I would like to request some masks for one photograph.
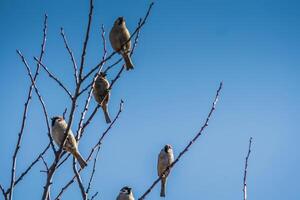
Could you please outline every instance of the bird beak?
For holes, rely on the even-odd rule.
[[[107,74],[105,72],[101,72],[100,74],[102,77],[106,77]]]
[[[123,23],[124,19],[124,17],[122,16],[120,17],[119,18],[119,22],[120,24]]]

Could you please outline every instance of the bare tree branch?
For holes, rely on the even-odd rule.
[[[14,185],[17,185],[24,177],[31,169],[41,158],[47,151],[50,147],[51,145],[50,141],[49,144],[47,146],[37,157],[27,168],[16,180]]]
[[[85,59],[87,45],[88,43],[90,30],[92,18],[94,5],[93,4],[93,0],[90,0],[90,10],[88,18],[88,24],[85,37],[83,48],[82,52],[81,61],[79,72],[79,78],[81,82],[82,80],[82,76],[83,70]]]
[[[61,149],[57,152],[56,152],[51,135],[50,130],[50,126],[48,120],[49,117],[48,116],[47,112],[46,107],[42,98],[36,86],[32,76],[31,73],[30,69],[24,57],[19,50],[17,52],[20,56],[27,70],[29,76],[34,87],[36,93],[42,106],[48,130],[48,135],[51,145],[53,149],[56,154],[55,165],[52,165],[49,170],[47,176],[47,184],[45,184],[49,187],[45,187],[44,190],[45,190],[50,187],[53,174],[55,170],[55,167],[57,163],[57,157],[60,156],[60,155],[62,151],[62,147],[59,148]],[[45,200],[50,198],[50,193],[48,189],[47,192],[44,193],[43,198]],[[66,133],[68,133],[68,128]],[[66,139],[67,137],[65,137],[65,141]],[[51,176],[48,175],[50,174]],[[67,134],[65,135],[67,136]],[[74,113],[74,110],[73,111]]]
[[[246,184],[247,179],[247,175],[248,161],[251,151],[252,139],[252,137],[250,137],[249,142],[248,152],[245,160],[244,176],[243,181],[243,194],[244,200],[247,200],[247,182]]]
[[[15,175],[17,159],[17,155],[19,151],[23,134],[26,121],[27,112],[28,110],[28,106],[32,97],[33,84],[31,84],[29,88],[29,89],[26,102],[25,102],[23,115],[22,119],[21,128],[19,133],[17,142],[13,156],[12,167],[11,174],[11,178],[9,190],[9,200],[10,200],[13,198],[13,194],[15,181]],[[43,35],[43,36],[39,58],[38,60],[41,61],[43,57],[45,50],[46,41],[47,35],[47,15],[45,14],[44,22]],[[36,70],[34,76],[34,81],[36,80],[39,73],[40,65],[37,65]]]
[[[85,191],[80,175],[77,170],[76,163],[76,161],[74,157],[73,159],[73,170],[77,180],[78,184],[79,187],[81,192],[82,198],[83,200],[87,200],[87,193]]]
[[[180,152],[179,156],[175,159],[173,163],[166,168],[166,170],[161,174],[163,175],[172,168],[173,168],[180,159],[183,156],[202,134],[205,129],[208,125],[208,121],[209,121],[212,114],[215,109],[219,96],[219,94],[222,88],[223,83],[221,82],[218,89],[215,97],[211,108],[209,113],[204,124],[196,135],[189,143],[184,149],[184,150]],[[161,177],[158,177],[153,183],[139,199],[138,197],[138,200],[142,200],[146,198],[147,195],[151,192],[154,187],[161,179]]]
[[[62,115],[63,117],[64,120],[67,112],[67,109],[66,107]]]
[[[93,200],[98,194],[98,192],[96,192],[91,198],[90,200]]]
[[[96,172],[96,167],[98,156],[100,150],[100,146],[99,145],[95,156],[94,159],[92,172],[89,180],[88,186],[86,190],[87,195],[88,194],[91,188],[91,186],[95,172]]]
[[[65,46],[67,50],[70,55],[73,66],[74,72],[74,76],[76,84],[78,84],[79,80],[78,79],[78,71],[76,61],[74,57],[73,53],[69,46],[65,35],[64,30],[65,29],[61,28],[61,35],[64,41]]]
[[[3,195],[5,200],[7,199],[7,195],[5,191],[5,190],[1,184],[0,185],[0,189]]]
[[[92,113],[87,120],[83,125],[82,131],[84,131],[84,130],[90,123],[97,112],[98,110],[101,106],[98,104],[95,108]]]
[[[50,171],[49,170],[48,164],[47,163],[44,159],[42,155],[41,158],[41,159],[46,169],[46,172]]]
[[[51,136],[50,125],[48,119],[49,119],[45,104],[43,99],[36,85],[34,80],[29,66],[25,58],[19,50],[17,50],[17,52],[21,58],[27,70],[29,76],[34,87],[35,91],[42,106],[43,111],[45,119],[46,124],[47,126],[48,136],[52,147],[54,152],[56,152],[53,142],[53,140]]]
[[[33,58],[38,62],[36,63],[40,64],[43,68],[48,74],[50,78],[51,78],[58,83],[61,88],[65,91],[70,98],[71,99],[73,98],[71,93],[61,81],[52,73],[51,73],[47,67],[35,57]]]

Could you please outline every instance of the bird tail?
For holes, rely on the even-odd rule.
[[[75,151],[73,154],[74,156],[77,160],[79,164],[82,169],[87,166],[87,163],[86,162],[78,151]]]
[[[103,104],[103,106],[102,107],[105,118],[107,124],[111,123],[111,121],[108,110],[107,104]]]
[[[134,66],[129,55],[130,54],[124,54],[122,55],[125,62],[126,68],[126,70],[129,70],[134,69]]]
[[[161,190],[160,195],[161,197],[165,197],[166,189],[166,179],[167,178],[163,177],[161,179]]]

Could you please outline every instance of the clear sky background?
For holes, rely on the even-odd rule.
[[[200,128],[206,117],[220,81],[224,80],[224,87],[215,112],[205,132],[176,166],[169,177],[166,199],[179,200],[186,199],[225,200],[242,199],[242,185],[244,161],[247,152],[249,136],[253,136],[253,150],[249,161],[248,188],[249,199],[295,200],[300,199],[299,186],[300,173],[299,128],[300,95],[299,91],[300,59],[300,1],[284,0],[255,0],[251,1],[229,0],[175,0],[173,1],[157,1],[147,23],[142,31],[137,50],[133,58],[136,67],[134,71],[124,73],[112,92],[110,107],[111,118],[115,117],[121,97],[125,102],[125,108],[119,120],[105,140],[100,151],[92,192],[99,192],[98,200],[115,199],[121,187],[127,185],[132,186],[136,197],[140,196],[157,177],[156,169],[157,155],[164,144],[169,143],[173,145],[176,157]],[[30,82],[25,69],[15,51],[18,47],[28,59],[31,68],[35,67],[33,57],[39,54],[42,35],[43,17],[46,12],[49,17],[49,28],[44,62],[73,92],[74,86],[71,62],[59,34],[62,25],[78,62],[81,54],[82,45],[87,23],[88,1],[72,1],[62,0],[42,1],[0,0],[0,39],[1,49],[0,53],[1,127],[0,150],[1,154],[0,171],[0,183],[7,187],[9,183],[12,155],[20,125],[25,100]],[[102,1],[96,0],[90,40],[87,51],[86,73],[102,56],[100,31],[101,23],[109,31],[114,20],[119,16],[125,16],[130,31],[134,30],[139,18],[145,15],[149,1],[133,0],[118,0]],[[43,116],[39,102],[34,94],[28,115],[28,119],[17,164],[17,176],[25,169],[48,142]],[[62,90],[43,72],[38,78],[37,83],[48,107],[48,111],[51,116],[61,114],[70,103]],[[44,169],[41,161],[15,189],[15,199],[40,199],[46,175],[38,171]],[[85,158],[91,146],[107,126],[104,122],[103,114],[99,112],[78,147]],[[72,175],[71,162],[67,162],[54,176],[52,196],[56,195],[58,191]],[[63,199],[82,199],[76,182],[64,195]],[[147,199],[159,199],[159,184]],[[83,173],[83,183],[87,184],[92,164]],[[49,152],[45,158],[49,163],[53,161],[53,155]],[[78,110],[72,129],[76,129],[79,116]],[[107,76],[110,80],[114,77],[116,70]]]

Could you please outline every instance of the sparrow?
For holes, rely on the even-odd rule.
[[[132,192],[132,188],[131,188],[127,186],[126,186],[122,188],[119,193],[118,198],[117,196],[116,200],[134,200],[134,197]]]
[[[68,126],[65,120],[60,116],[56,116],[52,118],[51,117],[52,122],[51,127],[51,134],[53,139],[58,146],[61,146],[65,136],[65,132]],[[77,143],[73,134],[71,130],[69,130],[67,138],[64,146],[63,149],[71,153],[77,160],[82,169],[87,165],[86,161],[82,158],[81,154],[79,153]]]
[[[118,17],[115,21],[113,26],[110,32],[109,37],[112,48],[120,54],[121,54],[125,62],[126,68],[128,70],[133,69],[134,67],[132,62],[130,56],[131,47],[130,34],[126,26],[125,20],[124,17]]]
[[[163,175],[163,173],[167,168],[169,166],[174,162],[174,158],[172,146],[167,144],[164,147],[160,152],[158,158],[157,171],[158,169],[158,176],[161,177],[161,190],[160,195],[161,197],[165,197],[166,185],[167,177],[170,171],[171,170],[167,170]]]
[[[110,96],[110,92],[109,90],[110,84],[106,78],[106,74],[102,72],[98,75],[97,76],[94,85],[94,87],[93,94],[96,101],[102,108],[103,110],[106,122],[107,123],[111,123],[108,110],[108,103]]]

